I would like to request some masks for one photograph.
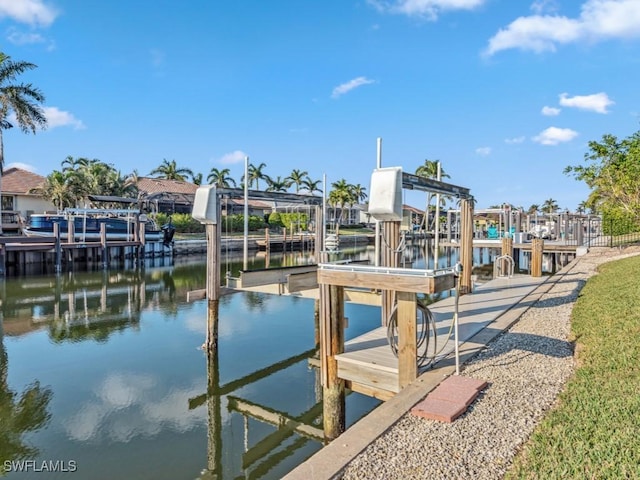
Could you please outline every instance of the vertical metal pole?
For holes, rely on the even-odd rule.
[[[245,169],[244,176],[245,180],[244,185],[244,227],[243,250],[243,269],[246,270],[248,269],[248,230],[249,220],[248,197],[248,169],[249,157],[245,155]]]
[[[459,314],[458,316],[459,308],[459,291],[460,275],[456,279],[455,301],[454,308],[454,331],[455,353],[455,357],[456,375],[460,374],[459,348]]]
[[[434,270],[440,268],[438,267],[439,257],[439,244],[440,214],[440,195],[438,192],[436,195],[435,225],[434,230],[435,230],[434,259]],[[437,161],[437,180],[441,182],[441,165],[440,161]]]
[[[374,257],[375,255],[374,264],[376,266],[380,266],[381,246],[381,239],[380,222],[375,218],[375,238]],[[378,136],[377,141],[377,159],[376,168],[381,168],[382,164],[382,158],[381,160],[382,150],[382,138]]]
[[[327,198],[326,187],[327,183],[326,178],[326,174],[323,174],[323,190],[322,213],[322,223],[321,227],[322,237],[322,243],[321,250],[325,250],[326,231],[327,211],[327,204],[326,200]],[[321,261],[325,261],[324,257]]]

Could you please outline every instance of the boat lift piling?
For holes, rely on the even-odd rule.
[[[471,293],[473,200],[468,189],[402,172],[400,167],[374,169],[371,182],[369,212],[380,226],[384,254],[380,254],[381,265],[371,266],[342,265],[330,263],[320,264],[317,273],[320,298],[320,363],[323,391],[326,439],[334,439],[342,432],[340,424],[344,408],[345,388],[385,400],[395,392],[405,387],[418,377],[416,326],[417,293],[434,293],[455,288],[460,294]],[[400,242],[400,222],[402,218],[402,188],[421,190],[456,196],[461,199],[462,218],[461,241],[461,271],[433,271],[397,268]],[[398,336],[397,373],[370,370],[364,363],[340,366],[339,356],[345,352],[344,333],[344,287],[377,290],[382,292],[381,324],[385,325],[391,321],[392,310],[395,310]]]

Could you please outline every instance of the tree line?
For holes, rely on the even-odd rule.
[[[585,164],[566,167],[563,173],[587,184],[590,190],[589,197],[578,206],[578,211],[589,211],[611,218],[623,219],[640,225],[640,130],[626,138],[620,139],[611,134],[605,134],[600,141],[589,141],[589,150],[584,156]],[[137,197],[137,171],[124,175],[113,166],[97,159],[67,157],[62,163],[62,168],[48,175],[40,193],[59,208],[74,205],[88,194]],[[12,60],[10,56],[0,52],[0,196],[2,192],[1,176],[4,165],[3,131],[17,126],[22,132],[34,134],[48,125],[42,106],[46,98],[41,90],[31,84],[18,81],[21,74],[38,67],[30,62]],[[272,177],[263,172],[267,164],[249,165],[247,180],[248,188],[254,187],[259,191],[261,180],[267,192],[285,192],[293,186],[296,192],[322,193],[319,180],[312,179],[305,170],[293,169],[289,175]],[[345,207],[366,200],[366,189],[360,185],[349,184],[344,178],[332,183],[332,189],[328,195],[329,204],[343,211]],[[176,161],[165,160],[149,174],[161,178],[188,181],[201,185],[204,175],[176,165]],[[212,168],[207,176],[207,183],[221,187],[232,187],[236,185],[228,169]],[[426,160],[416,171],[416,175],[434,179],[440,171],[440,178],[448,178],[437,161]],[[552,197],[540,205],[531,205],[527,212],[555,213],[559,209],[556,201]],[[431,210],[432,196],[428,196],[426,210]],[[245,183],[244,175],[240,180],[241,187]]]

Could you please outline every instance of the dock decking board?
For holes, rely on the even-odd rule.
[[[477,288],[472,294],[461,296],[459,300],[459,340],[462,344],[500,317],[545,281],[549,277],[533,277],[522,275],[511,277],[501,277],[490,281]],[[340,378],[372,388],[379,388],[397,393],[400,389],[398,382],[398,361],[388,344],[386,327],[379,327],[345,343],[345,352],[337,356],[338,364],[338,374]],[[439,362],[453,353],[455,348],[453,337],[448,338],[453,316],[455,298],[452,296],[435,303],[428,307],[434,317],[437,327],[437,351],[443,350],[436,357]]]

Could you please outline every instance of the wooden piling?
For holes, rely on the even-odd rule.
[[[106,227],[106,223],[100,223],[100,240],[101,252],[103,268],[107,268],[109,264],[109,256],[107,246]]]
[[[461,199],[460,204],[460,259],[462,266],[462,272],[459,280],[460,284],[459,294],[466,294],[472,292],[472,283],[471,276],[473,264],[473,199]]]
[[[61,242],[60,227],[59,223],[55,222],[53,224],[53,234],[55,238],[55,269],[56,273],[60,273],[62,269],[62,253]]]
[[[336,438],[345,430],[345,386],[344,381],[338,377],[338,365],[335,356],[344,352],[344,287],[332,285],[327,287],[329,299],[322,312],[321,327],[323,331],[321,335],[322,339],[321,346],[321,360],[326,366],[323,387],[323,420],[325,439],[332,440]]]
[[[207,333],[205,342],[205,346],[208,352],[212,352],[214,348],[217,349],[218,335],[218,320],[220,289],[220,281],[221,233],[221,227],[216,223],[206,223],[205,227],[207,246],[206,270],[207,274],[206,281],[206,295],[208,302]],[[217,203],[216,219],[221,219],[221,208],[219,200]]]
[[[399,256],[398,247],[400,243],[400,228],[401,222],[397,221],[390,221],[382,223],[383,235],[383,239],[382,266],[393,268],[397,268],[399,263]],[[387,325],[395,302],[395,292],[391,290],[386,290],[382,292],[381,325]]]
[[[542,276],[542,267],[544,244],[544,240],[539,238],[533,238],[532,241],[530,265],[531,276],[536,277]]]
[[[507,256],[513,259],[513,239],[510,237],[502,237],[502,243],[501,256]],[[510,276],[510,263],[507,259],[503,258],[500,265],[500,270],[503,276]]]
[[[417,307],[416,294],[411,292],[405,292],[397,291],[397,315],[398,337],[398,378],[400,390],[416,379],[418,375],[417,360],[416,311]]]
[[[319,348],[320,344],[320,300],[316,299],[314,302],[314,343],[316,348]]]

